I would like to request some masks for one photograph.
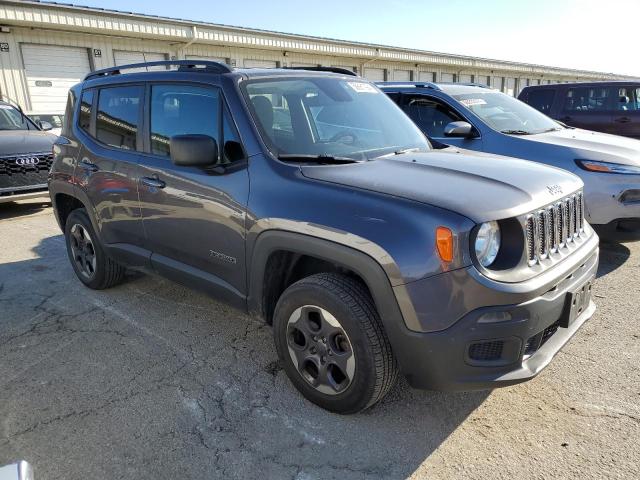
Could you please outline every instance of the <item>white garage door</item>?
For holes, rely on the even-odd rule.
[[[260,60],[245,59],[244,62],[244,66],[247,68],[276,68],[277,64],[276,61]]]
[[[407,82],[411,80],[411,72],[408,70],[395,70],[394,72],[394,76],[393,80],[396,81],[407,81]]]
[[[460,74],[459,77],[458,82],[463,83],[471,83],[472,81],[472,75],[466,74]]]
[[[216,62],[227,63],[227,59],[226,58],[216,57],[196,56],[191,55],[187,55],[185,58],[188,60],[195,60],[212,61]]]
[[[88,50],[84,48],[66,47],[47,45],[40,45],[25,44],[21,46],[32,111],[43,113],[64,113],[69,88],[83,79],[86,74],[90,72]]]
[[[421,71],[418,75],[419,81],[432,82],[434,81],[434,72],[430,72]]]
[[[454,74],[450,73],[442,72],[441,75],[441,82],[454,82]]]
[[[317,67],[318,65],[318,64],[299,62],[293,62],[289,65],[293,68],[300,67]]]
[[[364,71],[364,77],[369,80],[374,81],[383,81],[385,80],[385,76],[384,69],[376,68],[365,68]]]
[[[166,55],[161,53],[140,52],[132,51],[114,51],[114,61],[116,66],[121,65],[140,63],[149,62],[162,61],[166,60]],[[163,66],[155,66],[157,67],[152,67],[128,70],[128,72],[162,70],[167,68]]]

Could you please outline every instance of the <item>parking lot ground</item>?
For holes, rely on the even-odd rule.
[[[491,392],[442,393],[411,390],[402,380],[382,403],[360,415],[342,416],[327,413],[302,399],[278,366],[270,329],[205,296],[159,278],[132,274],[122,286],[100,292],[84,288],[73,274],[50,205],[35,201],[0,205],[0,465],[24,458],[34,464],[37,479],[140,479],[281,478],[285,479],[516,478],[637,478],[640,465],[640,243],[602,245],[600,274],[594,289],[599,310],[539,377],[528,383]]]

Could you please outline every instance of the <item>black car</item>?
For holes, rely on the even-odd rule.
[[[618,81],[543,85],[525,87],[517,98],[545,114],[570,126],[590,130],[640,139],[640,82]]]
[[[56,137],[46,131],[51,129],[51,125],[43,122],[41,128],[25,115],[19,107],[9,102],[0,101],[0,203],[42,196],[47,194],[47,177],[52,161],[52,147]]]

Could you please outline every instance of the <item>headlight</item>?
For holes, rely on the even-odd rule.
[[[586,160],[576,160],[577,165],[584,170],[603,173],[624,174],[640,174],[640,167],[631,165],[626,165],[606,162]]]
[[[491,221],[482,224],[478,230],[475,242],[475,251],[476,257],[482,266],[487,267],[491,265],[497,257],[501,241],[500,228],[497,221]]]

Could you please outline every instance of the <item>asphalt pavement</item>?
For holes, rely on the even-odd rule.
[[[204,295],[159,278],[132,273],[122,285],[106,291],[90,291],[75,278],[66,254],[63,237],[55,222],[50,204],[34,200],[0,205],[0,466],[24,458],[33,464],[37,480],[64,479],[298,479],[508,478],[637,479],[640,466],[640,243],[602,245],[599,276],[595,284],[596,313],[539,377],[527,383],[490,392],[444,393],[412,390],[402,380],[382,403],[360,415],[342,416],[328,413],[301,398],[278,365],[270,328]]]

